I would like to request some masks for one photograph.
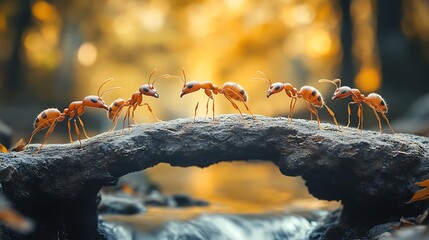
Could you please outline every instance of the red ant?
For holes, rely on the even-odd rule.
[[[254,78],[256,79],[265,80],[270,85],[267,94],[267,98],[274,94],[278,93],[285,89],[287,96],[291,98],[290,106],[288,116],[289,120],[292,121],[292,114],[294,110],[296,102],[298,98],[303,98],[309,111],[311,115],[311,121],[313,114],[317,117],[318,127],[320,130],[320,121],[318,112],[315,107],[320,108],[324,106],[332,117],[336,125],[338,126],[338,123],[333,112],[326,104],[320,92],[316,88],[309,86],[303,86],[299,91],[295,88],[289,83],[284,83],[278,82],[272,83],[271,79],[264,73],[260,71],[257,71],[258,74],[265,76],[265,78]]]
[[[243,121],[245,122],[243,115],[239,107],[234,101],[242,102],[248,111],[251,115],[253,119],[255,119],[249,108],[246,103],[248,99],[248,96],[243,87],[236,83],[232,82],[228,82],[224,83],[223,87],[219,87],[208,81],[202,82],[201,83],[196,81],[187,82],[186,74],[184,69],[182,69],[184,83],[180,98],[187,94],[203,89],[208,98],[206,106],[206,118],[208,113],[209,100],[211,99],[213,102],[212,108],[213,116],[213,120],[215,120],[215,105],[214,101],[213,94],[223,94],[227,100],[231,103],[234,108],[238,110]],[[199,103],[198,101],[195,108],[194,121],[195,119]]]
[[[171,76],[169,74],[165,74],[158,77],[151,83],[150,82],[153,75],[157,70],[156,67],[152,72],[149,77],[148,83],[140,86],[138,91],[134,92],[130,98],[126,101],[121,98],[114,101],[108,108],[107,116],[112,122],[112,126],[110,130],[111,131],[116,127],[117,121],[123,108],[128,106],[127,112],[124,117],[123,122],[123,130],[125,126],[125,122],[128,118],[128,128],[130,128],[130,112],[132,107],[132,119],[134,124],[136,124],[135,115],[135,111],[138,106],[147,106],[149,111],[155,119],[159,121],[153,113],[152,109],[148,103],[143,103],[143,95],[152,97],[159,98],[159,95],[157,91],[154,87],[154,83],[158,80],[162,78],[166,78]]]
[[[388,112],[387,104],[383,98],[379,94],[375,93],[371,93],[367,96],[365,96],[361,93],[359,89],[353,88],[353,89],[347,86],[341,86],[341,80],[339,79],[332,80],[324,79],[320,79],[319,82],[326,82],[334,84],[336,88],[332,98],[332,102],[338,99],[343,99],[351,95],[353,101],[348,103],[348,121],[347,128],[350,124],[350,119],[351,113],[350,104],[358,104],[358,110],[357,114],[359,120],[357,129],[361,128],[363,131],[363,116],[362,103],[366,104],[373,109],[375,115],[378,121],[379,126],[380,130],[380,133],[382,133],[382,126],[380,118],[378,113],[380,113],[387,123],[393,134],[394,131],[390,124],[390,123],[385,114]]]
[[[71,120],[74,119],[74,125],[76,133],[78,137],[81,148],[82,146],[80,135],[80,131],[76,122],[76,117],[79,121],[79,123],[83,130],[85,137],[89,138],[85,130],[83,122],[80,117],[84,112],[86,107],[109,109],[105,103],[102,98],[103,94],[109,91],[118,88],[111,88],[105,91],[100,94],[101,88],[108,82],[114,79],[109,79],[102,83],[98,90],[97,96],[90,95],[85,97],[82,101],[75,101],[71,103],[68,108],[65,108],[62,113],[56,108],[49,108],[41,112],[36,118],[33,125],[34,129],[27,145],[30,144],[34,135],[41,130],[49,127],[45,135],[43,142],[39,148],[36,153],[40,151],[45,144],[50,135],[54,129],[57,123],[64,121],[65,117],[69,116],[68,123],[68,131],[70,142],[73,142],[71,132]]]

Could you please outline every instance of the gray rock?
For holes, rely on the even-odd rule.
[[[98,212],[101,214],[118,214],[131,215],[141,213],[146,211],[146,210],[142,203],[141,199],[131,197],[124,195],[117,195],[103,194],[101,200],[100,204],[98,206]]]
[[[282,173],[289,176],[302,176],[306,182],[309,192],[319,199],[341,201],[344,207],[340,219],[341,226],[352,229],[352,236],[361,236],[374,226],[404,216],[416,216],[429,206],[427,202],[422,202],[410,204],[406,203],[418,188],[414,183],[429,178],[429,139],[408,134],[382,134],[372,131],[361,131],[354,129],[338,128],[330,124],[322,124],[324,130],[319,130],[316,123],[304,120],[295,119],[291,125],[286,118],[274,118],[258,116],[255,121],[247,117],[247,125],[243,124],[238,115],[225,115],[218,117],[216,122],[208,121],[198,121],[194,123],[192,119],[180,119],[152,124],[133,126],[131,134],[118,131],[101,134],[83,142],[83,150],[78,143],[66,144],[52,144],[45,146],[39,154],[33,155],[39,145],[31,145],[27,151],[0,155],[0,180],[3,184],[5,193],[20,211],[29,216],[37,216],[42,226],[51,224],[50,219],[53,215],[42,210],[47,209],[65,217],[55,222],[63,221],[61,225],[41,229],[40,234],[51,234],[59,232],[74,233],[73,237],[80,237],[75,231],[91,236],[85,229],[96,229],[98,221],[96,215],[96,194],[101,186],[110,184],[123,175],[148,168],[162,162],[175,166],[195,166],[204,167],[223,161],[259,159],[272,162],[277,165]],[[77,218],[88,219],[80,224],[65,224]]]

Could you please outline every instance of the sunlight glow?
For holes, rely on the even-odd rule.
[[[81,45],[78,51],[77,57],[80,64],[84,66],[90,66],[94,64],[97,58],[97,49],[94,44],[87,42]]]

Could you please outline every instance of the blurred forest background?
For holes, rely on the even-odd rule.
[[[110,92],[103,97],[107,104],[120,97],[127,99],[145,82],[153,69],[158,68],[158,74],[169,73],[181,76],[181,68],[185,67],[189,79],[209,80],[219,85],[227,81],[234,81],[242,85],[250,95],[249,105],[254,113],[271,116],[283,116],[287,114],[290,99],[282,93],[266,100],[267,83],[252,80],[258,70],[265,71],[274,81],[289,82],[298,88],[304,85],[311,85],[321,90],[329,106],[333,108],[341,124],[346,124],[347,100],[333,103],[330,99],[334,89],[331,84],[320,84],[316,81],[321,78],[341,78],[344,85],[357,87],[365,94],[375,91],[381,94],[389,105],[389,119],[394,120],[403,115],[412,102],[428,91],[429,61],[429,2],[424,0],[340,0],[336,1],[320,0],[303,1],[289,0],[260,1],[254,0],[188,0],[184,1],[152,0],[121,0],[27,1],[1,0],[0,5],[0,118],[14,130],[14,139],[28,138],[32,130],[32,123],[37,114],[49,106],[64,109],[72,101],[82,99],[85,95],[95,94],[99,85],[108,78],[116,79],[107,86],[119,86],[123,89]],[[179,98],[182,83],[180,79],[163,79],[156,83],[160,99],[145,99],[153,106],[155,114],[161,119],[167,120],[179,117],[192,117],[195,103],[207,101],[205,95],[201,92]],[[101,109],[88,109],[83,117],[92,135],[107,130],[110,124]],[[223,97],[216,97],[217,113],[236,113]],[[138,122],[150,122],[154,120],[143,107],[137,111]],[[298,117],[310,118],[303,102],[299,100]],[[377,122],[368,108],[365,123],[368,129]],[[59,125],[52,138],[62,136],[65,123]],[[326,112],[320,111],[326,122],[330,120]],[[200,108],[199,116],[204,116],[205,109]],[[35,140],[40,140],[44,134],[38,134]]]
[[[123,88],[108,93],[103,97],[108,105],[118,98],[128,99],[147,79],[155,67],[158,75],[166,73],[181,75],[181,68],[185,68],[189,80],[209,80],[220,86],[227,81],[234,81],[243,86],[250,96],[249,105],[253,113],[271,116],[287,116],[290,100],[285,93],[266,98],[267,82],[253,80],[257,70],[263,71],[275,81],[290,82],[297,88],[309,84],[320,90],[342,125],[347,123],[347,101],[331,102],[334,85],[317,83],[320,78],[341,78],[344,85],[358,88],[365,94],[375,91],[381,94],[390,106],[388,116],[396,130],[402,131],[395,122],[406,115],[412,103],[428,92],[429,81],[429,2],[424,0],[238,0],[72,0],[29,1],[1,0],[0,5],[0,117],[13,131],[13,143],[22,137],[27,140],[31,133],[34,119],[44,108],[53,107],[63,110],[71,102],[96,93],[100,84],[108,78],[115,78],[106,87],[118,86]],[[286,180],[274,165],[260,163],[253,166],[236,163],[216,166],[205,169],[188,168],[179,170],[163,165],[144,171],[168,192],[184,191],[212,202],[244,202],[236,200],[245,197],[246,209],[259,209],[264,202],[276,206],[294,198],[310,198],[301,180]],[[163,120],[192,117],[196,102],[201,101],[198,116],[204,116],[206,97],[203,91],[179,98],[183,82],[179,79],[161,79],[155,84],[161,98],[144,98],[152,106],[156,116]],[[111,125],[103,109],[87,109],[82,118],[90,136],[107,131]],[[49,139],[49,143],[68,143],[66,124],[61,122]],[[228,101],[221,96],[216,98],[216,113],[236,113]],[[365,107],[365,129],[377,129],[376,119],[371,110]],[[155,121],[145,108],[138,108],[136,117],[139,123]],[[295,117],[310,119],[305,104],[299,100]],[[321,109],[322,122],[333,122],[326,111]],[[429,102],[416,110],[427,113],[425,120],[429,115]],[[353,108],[352,127],[357,125],[356,108]],[[39,132],[33,142],[40,142],[44,134]],[[429,134],[429,124],[423,126]]]

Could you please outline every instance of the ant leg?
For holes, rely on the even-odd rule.
[[[199,101],[198,101],[195,107],[194,114],[194,120],[193,121],[195,122],[197,111],[199,105]]]
[[[84,127],[84,126],[83,122],[79,116],[78,115],[78,119],[81,126],[83,130],[84,134],[85,135],[88,140],[89,138]]]
[[[373,110],[376,117],[377,118],[380,131],[380,134],[382,134],[382,127],[381,120],[377,113],[376,109],[374,107],[370,106]]]
[[[246,125],[247,125],[247,124],[243,116],[241,111],[237,105],[238,104],[234,103],[230,96],[226,94],[223,95],[230,101],[234,108],[238,110],[242,119]]]
[[[163,121],[159,119],[154,115],[154,114],[152,109],[148,103],[144,103],[138,106],[147,106],[147,107],[149,111],[152,115],[157,121]]]
[[[133,124],[136,125],[137,123],[135,119],[135,112],[136,108],[140,105],[135,104],[134,106],[133,104],[132,116]]]
[[[290,106],[288,116],[288,120],[291,122],[292,117],[292,113],[291,112],[294,100],[293,97],[290,102]]]
[[[70,144],[71,143],[73,142],[71,132],[71,125],[70,121],[73,119],[71,118],[68,119],[68,125],[67,123],[68,127],[68,132],[70,140]]]
[[[228,91],[230,92],[237,96],[240,100],[241,98],[241,100],[249,113],[250,113],[253,119],[255,119],[254,115],[252,113],[246,103],[243,97],[237,93],[233,91]]]
[[[348,105],[348,123],[346,127],[349,127],[350,125],[351,111],[350,103],[351,104],[356,104],[356,102],[349,102]]]
[[[39,125],[36,129],[34,129],[27,144],[28,145],[30,144],[33,138],[36,133],[43,129],[44,124]]]
[[[131,127],[130,122],[130,117],[131,113],[130,109],[131,111],[131,106],[130,106],[127,111],[127,116],[128,128],[131,133],[131,130],[130,125]]]
[[[74,123],[75,131],[78,136],[79,144],[80,142],[80,146],[82,149],[82,145],[80,136],[80,132],[77,124],[76,119],[74,119]]]
[[[109,130],[109,132],[112,132],[115,128],[118,122],[119,117],[122,110],[124,106],[125,105],[121,105],[117,110],[115,113],[115,114],[112,120],[112,126]]]
[[[213,116],[213,122],[214,120],[214,98],[212,98],[213,102],[212,108]]]
[[[294,109],[297,101],[297,98],[293,97],[295,98],[292,98],[293,102],[292,108],[290,110],[290,122],[292,122],[293,114]]]
[[[310,111],[311,116],[311,118],[313,114],[315,115],[317,120],[319,130],[320,128],[320,121],[317,110],[313,107],[315,106],[310,105],[306,100],[305,102],[306,104],[309,111]],[[312,118],[311,119],[312,121]]]
[[[362,104],[360,105],[361,109],[361,125],[360,123],[361,127],[361,131],[363,131],[364,127],[364,113]]]
[[[362,121],[361,119],[362,115],[362,109],[361,109],[362,107],[360,103],[359,102],[357,111],[358,119],[358,124],[357,129],[360,129]],[[361,131],[363,129],[362,127]]]
[[[128,114],[130,110],[131,106],[128,106],[127,112],[125,114],[123,120],[123,124],[121,133],[122,135],[125,127],[125,123],[127,119],[128,116],[129,118],[129,114]]]
[[[207,119],[208,112],[209,102],[210,98],[208,98],[207,101],[206,106],[206,110],[205,119]]]
[[[253,119],[255,119],[254,115],[253,115],[248,106],[246,103],[247,102],[243,102],[244,105],[248,111],[251,115]]]
[[[335,115],[333,111],[325,104],[327,103],[325,103],[323,104],[329,113],[333,118],[334,121],[338,128],[339,128],[339,125],[335,117]]]
[[[392,127],[391,126],[389,121],[385,114],[382,112],[381,113],[381,114],[388,124],[388,125],[391,130],[393,134],[395,133]]]
[[[47,140],[53,131],[58,121],[56,120],[55,119],[53,123],[52,123],[50,127],[46,133],[44,137],[44,141],[43,142],[36,152],[35,153],[35,154],[39,153],[39,152],[45,144],[46,144]]]

